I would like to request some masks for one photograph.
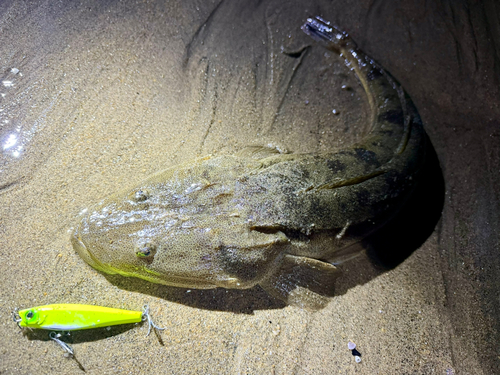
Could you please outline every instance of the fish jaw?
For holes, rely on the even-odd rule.
[[[84,261],[95,269],[102,272],[110,274],[117,274],[110,267],[106,267],[94,257],[91,253],[87,248],[81,238],[79,233],[80,225],[72,234],[70,239],[74,249]]]

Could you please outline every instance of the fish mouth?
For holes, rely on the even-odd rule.
[[[78,229],[76,229],[71,236],[71,242],[74,249],[85,262],[94,268],[102,272],[110,274],[116,274],[114,272],[97,260],[87,248],[85,244],[83,243],[79,234],[78,233]]]

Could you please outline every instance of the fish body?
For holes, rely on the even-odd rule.
[[[384,224],[399,210],[413,190],[424,158],[425,136],[420,118],[411,100],[393,78],[357,48],[348,36],[320,19],[309,19],[302,29],[326,48],[340,54],[358,77],[366,93],[371,112],[370,129],[362,141],[340,151],[314,154],[282,154],[267,148],[248,148],[235,155],[207,156],[159,172],[134,187],[120,191],[102,200],[83,217],[72,236],[73,246],[86,262],[95,268],[107,273],[138,277],[152,282],[181,287],[205,289],[218,287],[244,289],[259,285],[271,294],[293,304],[306,305],[316,298],[307,288],[313,284],[328,283],[338,274],[335,264],[348,256],[353,245]],[[301,287],[296,279],[300,268],[306,268],[308,277]]]
[[[139,311],[132,311],[120,309],[89,305],[75,304],[53,304],[35,307],[18,311],[19,318],[17,321],[20,327],[51,330],[69,331],[105,327],[122,324],[137,323],[142,321],[143,312]]]

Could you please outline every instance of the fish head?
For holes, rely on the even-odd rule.
[[[254,230],[248,219],[242,214],[235,211],[238,202],[232,201],[231,189],[226,186],[221,194],[221,187],[194,181],[190,178],[180,179],[178,175],[172,177],[171,173],[151,179],[132,189],[120,192],[105,199],[83,215],[82,219],[72,234],[71,239],[74,248],[87,263],[96,269],[106,273],[137,277],[151,282],[180,287],[204,289],[217,287],[236,288],[247,288],[256,284],[270,273],[277,266],[283,247],[289,243],[287,237],[282,232],[265,233]]]
[[[103,201],[93,208],[81,221],[71,237],[71,241],[75,250],[92,267],[104,273],[138,277],[152,282],[179,286],[207,288],[215,286],[213,279],[214,272],[209,249],[204,244],[203,228],[193,232],[192,228],[182,227],[182,222],[176,215],[177,210],[155,207],[150,203],[145,205],[126,198],[120,201],[112,198]],[[202,246],[205,251],[204,256],[196,256]]]

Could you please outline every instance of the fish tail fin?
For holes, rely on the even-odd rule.
[[[340,54],[344,49],[355,47],[355,44],[346,32],[342,31],[338,28],[330,24],[330,22],[324,20],[318,16],[314,18],[308,18],[305,24],[301,28],[305,33],[328,49],[336,52]]]

